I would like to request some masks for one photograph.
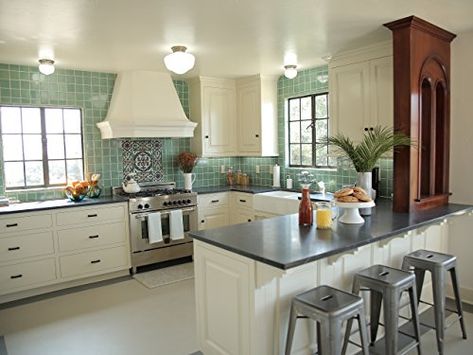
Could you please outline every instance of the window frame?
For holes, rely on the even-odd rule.
[[[21,122],[21,133],[3,133],[2,125],[0,120],[0,138],[2,141],[2,149],[3,147],[3,135],[14,135],[21,136],[23,160],[11,160],[5,161],[3,153],[3,148],[0,153],[4,173],[5,171],[5,163],[12,162],[22,163],[23,167],[24,185],[14,186],[7,187],[5,176],[3,176],[4,186],[5,191],[46,189],[51,188],[58,188],[66,186],[69,180],[68,176],[67,165],[67,160],[81,160],[82,174],[82,180],[85,174],[84,126],[83,109],[79,107],[65,106],[42,106],[26,105],[0,104],[0,108],[5,107],[19,108],[22,116],[22,108],[32,108],[40,110],[41,132],[37,134],[41,136],[42,156],[41,160],[25,160],[24,143],[25,137],[32,133],[24,133],[23,122]],[[63,141],[64,159],[49,159],[47,149],[46,115],[46,109],[60,109],[62,113],[63,130],[62,133],[50,133],[48,134],[62,135]],[[43,171],[43,184],[39,185],[28,185],[26,181],[26,163],[30,161],[41,162]],[[49,161],[64,161],[65,167],[65,175],[66,183],[51,184],[49,181]],[[68,109],[79,110],[80,133],[66,133],[64,127],[64,110]],[[81,148],[81,158],[66,158],[66,142],[65,138],[66,134],[80,134]],[[1,120],[1,111],[0,118]]]
[[[335,166],[330,165],[330,160],[328,156],[330,150],[327,144],[327,165],[316,165],[317,160],[316,151],[317,144],[321,144],[316,139],[317,133],[315,123],[316,121],[325,120],[327,121],[327,127],[328,135],[330,132],[330,124],[329,101],[329,94],[328,90],[323,92],[287,98],[287,142],[286,146],[288,154],[287,155],[288,168],[306,168],[329,169],[335,168]],[[311,97],[311,109],[312,113],[310,121],[311,121],[310,125],[312,129],[311,135],[312,139],[310,143],[291,143],[291,135],[290,122],[300,122],[300,136],[302,136],[302,122],[307,121],[301,119],[301,105],[299,108],[299,119],[292,121],[291,120],[290,104],[291,100],[299,100],[299,102],[308,97]],[[312,156],[312,161],[310,165],[298,164],[291,164],[291,145],[297,145],[300,147],[302,155],[302,146],[305,144],[311,146]],[[326,96],[327,106],[327,116],[323,118],[316,118],[316,96]],[[302,163],[302,156],[301,161]]]

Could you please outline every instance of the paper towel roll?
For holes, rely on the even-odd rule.
[[[273,167],[273,187],[280,187],[280,166],[277,164],[276,163]]]

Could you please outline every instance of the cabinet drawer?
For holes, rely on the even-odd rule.
[[[40,214],[38,215],[32,215],[28,216],[14,215],[0,218],[0,235],[4,233],[14,233],[19,231],[32,230],[36,230],[41,229],[48,228],[52,226],[52,214]]]
[[[0,294],[4,294],[12,291],[30,286],[40,285],[56,279],[56,275],[55,258],[49,258],[47,259],[38,261],[21,263],[17,264],[0,267]]]
[[[209,194],[203,195],[199,195],[198,198],[198,204],[199,208],[208,208],[219,207],[228,205],[228,197],[229,199],[228,193],[223,193]]]
[[[95,251],[85,252],[74,255],[60,257],[60,264],[61,276],[65,278],[90,275],[93,274],[99,274],[108,270],[117,269],[125,269],[129,267],[128,262],[129,257],[127,248],[124,246]]]
[[[57,225],[60,226],[76,224],[93,223],[100,223],[107,222],[111,220],[125,220],[125,207],[122,205],[105,205],[105,206],[93,208],[74,208],[70,211],[61,212],[56,214],[57,221]]]
[[[109,224],[89,226],[89,227],[71,229],[61,230],[58,231],[58,238],[59,250],[62,252],[96,247],[114,243],[124,243],[127,239],[126,223],[122,222]]]
[[[253,207],[253,194],[244,193],[238,192],[232,192],[233,196],[233,199],[235,207],[239,207],[252,209]]]
[[[23,258],[52,254],[54,253],[54,245],[52,232],[49,231],[45,232],[26,235],[20,235],[3,238],[0,238],[0,262],[15,260]]]

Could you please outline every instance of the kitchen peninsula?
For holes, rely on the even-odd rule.
[[[399,268],[404,255],[414,250],[425,249],[446,252],[448,245],[448,220],[454,217],[471,218],[472,206],[453,204],[417,213],[393,213],[391,201],[385,200],[377,203],[374,214],[367,218],[364,225],[347,225],[336,222],[332,230],[318,230],[314,227],[299,227],[297,215],[282,216],[239,225],[190,233],[194,240],[194,248],[198,343],[201,351],[206,354],[282,354],[285,342],[291,297],[323,283],[350,291],[354,273],[373,264],[384,264]],[[295,355],[313,353],[315,346],[314,329],[310,322],[301,322],[297,329],[293,350]],[[430,298],[430,282],[425,282],[423,297]]]

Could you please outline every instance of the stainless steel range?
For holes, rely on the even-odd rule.
[[[140,192],[132,194],[125,193],[121,187],[113,188],[113,194],[129,197],[129,221],[131,244],[131,254],[132,271],[134,274],[139,266],[191,256],[193,252],[192,239],[188,236],[188,232],[192,230],[197,230],[198,223],[197,218],[197,194],[192,192],[175,188],[175,183],[167,183],[163,184],[142,184]],[[171,211],[180,209],[182,212],[182,222],[184,233],[184,239],[172,240],[170,227],[171,223],[170,219]],[[151,214],[159,212],[161,219],[161,227],[162,241],[151,243],[149,239],[148,218]]]

